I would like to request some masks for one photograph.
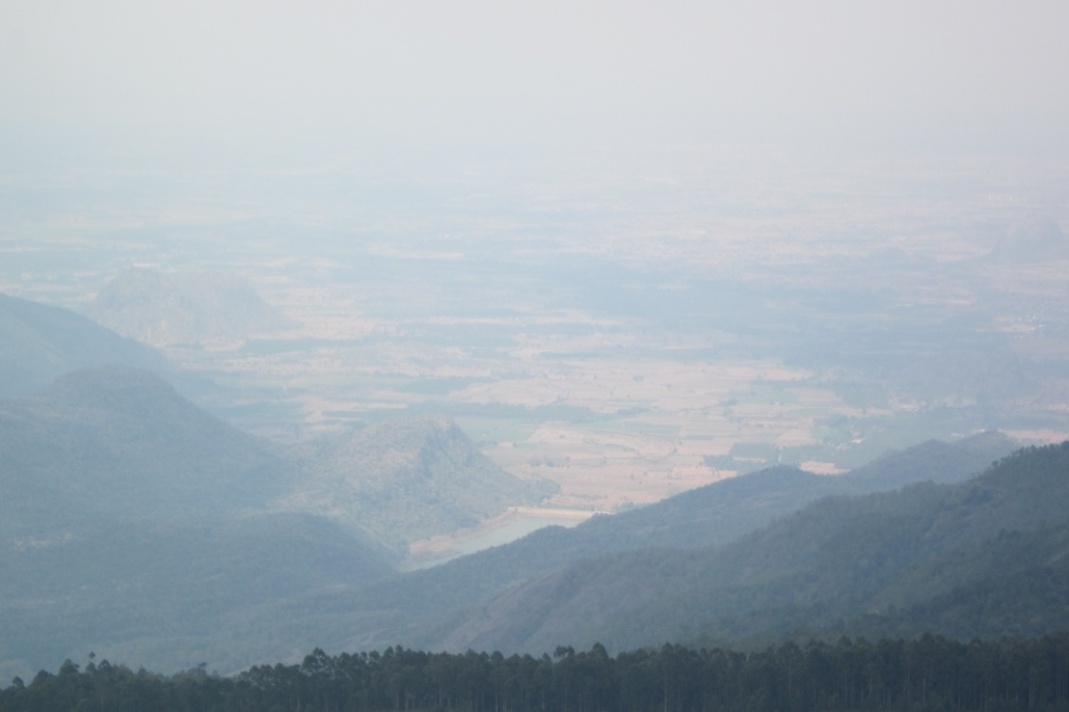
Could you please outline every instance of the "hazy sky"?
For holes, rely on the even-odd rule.
[[[352,153],[570,151],[597,144],[623,150],[673,144],[756,142],[900,150],[1025,151],[1069,156],[1069,2],[1005,2],[577,2],[344,2],[84,0],[5,0],[0,6],[0,146],[11,162],[63,161],[66,154],[178,156],[230,146],[236,155],[299,150],[325,157]]]

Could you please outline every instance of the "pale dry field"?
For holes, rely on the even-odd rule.
[[[831,415],[854,416],[861,412],[844,404],[831,390],[812,383],[812,374],[769,359],[679,360],[675,352],[708,345],[708,339],[683,336],[652,350],[641,332],[617,323],[599,323],[582,313],[539,315],[529,320],[470,320],[510,334],[507,347],[475,357],[464,348],[394,338],[414,324],[361,317],[358,297],[336,290],[329,295],[306,286],[286,289],[276,281],[273,297],[300,326],[289,333],[270,335],[277,342],[319,339],[317,346],[251,356],[237,344],[221,344],[209,349],[170,349],[183,367],[236,377],[266,388],[291,405],[299,419],[301,438],[358,424],[369,413],[395,412],[398,418],[432,397],[405,389],[403,384],[418,379],[474,379],[433,399],[457,410],[456,419],[480,444],[484,454],[517,477],[554,480],[561,488],[545,505],[558,510],[605,511],[655,502],[673,494],[738,474],[736,470],[705,465],[706,456],[727,456],[738,443],[761,443],[778,449],[820,444],[816,425]],[[497,431],[484,428],[489,417],[465,416],[466,407],[507,407],[532,414],[526,417],[511,411],[502,417],[518,426]],[[583,408],[596,418],[591,422],[539,416],[539,408]],[[592,332],[576,336],[534,331],[547,325],[582,325]],[[268,424],[257,429],[268,438],[292,436],[293,430]],[[804,466],[822,474],[838,471],[832,463],[810,460]],[[380,338],[372,346],[359,342],[370,334]]]
[[[672,165],[617,170],[612,164],[500,184],[477,179],[421,204],[418,196],[376,205],[355,182],[344,199],[281,190],[276,202],[237,201],[188,186],[189,195],[107,193],[92,211],[79,201],[4,223],[0,236],[0,291],[78,310],[121,268],[137,266],[167,270],[222,270],[241,276],[295,324],[290,330],[201,344],[159,344],[178,366],[203,374],[220,386],[218,393],[202,393],[203,402],[246,429],[275,440],[300,440],[382,419],[426,413],[452,416],[490,458],[519,477],[553,479],[561,488],[548,507],[587,513],[647,503],[784,457],[814,472],[833,475],[843,469],[840,453],[875,442],[904,446],[931,437],[962,436],[995,422],[1003,406],[1013,411],[1006,430],[1026,441],[1059,440],[1069,433],[1069,377],[1065,370],[1069,262],[1063,259],[1009,264],[982,260],[1019,217],[1048,216],[1069,225],[1064,198],[1069,176],[1065,166],[991,166],[978,161],[934,168],[898,159],[883,164],[805,163],[774,156],[726,155],[690,153]],[[711,320],[691,330],[652,329],[648,318],[599,315],[547,292],[583,287],[523,272],[528,282],[512,283],[507,266],[525,261],[557,267],[606,266],[604,281],[624,272],[656,292],[727,279],[762,288],[877,295],[898,314],[919,308],[937,324],[963,314],[976,321],[975,329],[1012,335],[1013,358],[1042,364],[1040,387],[985,414],[938,429],[939,410],[978,403],[970,393],[923,395],[891,389],[883,399],[843,396],[838,367],[822,372],[786,364],[773,342],[765,351],[737,347],[741,337]],[[809,315],[819,327],[838,324],[835,304]],[[879,329],[889,313],[851,321],[851,327]],[[384,259],[397,273],[357,268]],[[471,261],[484,271],[453,275]],[[768,304],[769,316],[792,304]],[[794,326],[783,316],[775,328]]]

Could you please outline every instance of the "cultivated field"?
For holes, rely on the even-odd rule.
[[[656,501],[677,492],[781,461],[831,476],[896,447],[998,427],[1026,441],[1069,438],[1069,252],[1059,226],[1068,224],[1065,166],[1031,167],[791,164],[772,156],[745,163],[711,154],[682,156],[669,166],[547,171],[518,181],[501,176],[409,185],[401,178],[393,193],[354,177],[347,202],[318,194],[298,176],[270,203],[247,194],[235,203],[192,184],[155,194],[134,191],[118,177],[92,210],[77,201],[24,210],[4,223],[0,237],[0,291],[82,310],[119,270],[135,265],[167,272],[218,271],[239,276],[293,323],[283,330],[187,343],[157,343],[179,366],[206,375],[217,387],[191,393],[197,401],[255,434],[292,441],[385,419],[427,414],[451,416],[499,465],[522,477],[551,479],[561,486],[546,508],[582,516]]]

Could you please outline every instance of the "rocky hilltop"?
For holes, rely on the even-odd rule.
[[[240,340],[255,334],[267,333],[285,328],[292,323],[279,310],[270,305],[245,281],[231,274],[215,272],[163,273],[145,269],[128,269],[118,273],[89,306],[88,312],[93,319],[120,334],[155,346]]]

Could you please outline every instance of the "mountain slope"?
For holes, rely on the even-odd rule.
[[[952,443],[932,441],[887,455],[848,474],[834,477],[820,476],[789,467],[776,467],[721,481],[680,494],[658,503],[608,517],[596,517],[572,529],[546,528],[510,544],[484,551],[415,575],[440,592],[476,587],[486,594],[578,560],[588,559],[614,552],[655,547],[675,549],[723,546],[805,506],[809,502],[835,494],[872,492],[891,489],[913,482],[935,480],[960,482],[1012,450],[1013,441],[1000,433],[984,433]]]
[[[285,655],[291,646],[308,641],[278,641],[277,625],[250,627],[246,622],[251,613],[268,603],[380,577],[390,571],[382,555],[333,523],[307,515],[267,514],[192,522],[126,521],[99,520],[53,531],[53,535],[6,539],[0,558],[5,575],[0,581],[0,674],[22,675],[66,658],[82,660],[90,650],[106,658],[171,670],[188,669],[206,660],[220,670],[234,670],[263,654]]]
[[[168,364],[162,355],[149,347],[125,338],[71,311],[0,294],[0,382],[0,397],[23,395],[43,386],[66,372],[106,364],[119,364],[158,371],[167,371]]]
[[[432,421],[392,424],[291,450],[238,431],[187,402],[167,383],[147,371],[111,366],[69,373],[35,394],[0,401],[0,568],[6,574],[0,582],[0,674],[22,675],[66,657],[81,658],[90,650],[168,671],[206,660],[231,670],[266,656],[278,659],[320,644],[324,635],[359,629],[360,617],[350,610],[351,594],[388,575],[398,552],[379,544],[384,526],[394,526],[398,547],[427,530],[439,532],[518,502],[512,498],[540,496],[539,486],[514,479],[484,459],[454,424]],[[321,598],[336,602],[333,608],[306,604]]]
[[[322,596],[273,609],[271,615],[277,618],[299,615],[298,609],[313,607],[332,611],[353,621],[349,630],[326,631],[318,644],[340,647],[372,647],[400,643],[415,647],[461,650],[482,645],[512,650],[525,635],[501,633],[506,629],[537,628],[539,617],[551,615],[550,608],[562,599],[546,590],[526,595],[525,585],[551,587],[558,572],[576,570],[563,580],[574,586],[590,566],[596,568],[606,555],[635,556],[623,552],[660,547],[665,562],[694,555],[679,550],[722,547],[797,510],[817,498],[845,491],[872,491],[910,481],[940,479],[960,481],[1011,450],[1012,440],[995,433],[986,433],[949,444],[932,442],[889,455],[846,476],[823,477],[784,467],[742,476],[683,493],[663,502],[613,516],[596,517],[572,529],[549,526],[517,541],[454,560],[441,566],[381,580],[332,597]],[[612,595],[625,602],[633,596],[628,582]],[[634,587],[638,591],[661,580],[656,571]],[[500,603],[511,595],[522,596],[522,604],[511,607]],[[596,618],[596,611],[586,611],[575,631]]]
[[[129,269],[118,273],[89,306],[89,313],[94,319],[119,333],[149,344],[164,346],[169,344],[234,340],[287,327],[290,322],[285,316],[265,302],[246,282],[232,275],[219,273],[189,273],[167,274],[145,269]]]
[[[91,515],[151,518],[192,519],[261,507],[293,486],[297,470],[278,456],[267,443],[247,435],[204,413],[180,397],[168,384],[149,372],[111,366],[70,373],[34,395],[0,403],[0,473],[8,490],[7,504],[19,506],[16,514],[39,525],[68,521]]]
[[[473,526],[513,505],[537,503],[556,490],[552,483],[522,481],[499,467],[482,454],[453,422],[436,419],[415,419],[381,424],[314,442],[304,453],[306,465],[300,487],[281,506],[313,512],[356,526],[399,553],[404,553],[409,542]]]
[[[70,373],[35,395],[0,402],[0,538],[0,674],[23,674],[67,657],[82,658],[90,650],[119,652],[166,670],[197,664],[189,655],[224,663],[235,649],[250,656],[264,633],[246,629],[244,620],[257,606],[310,592],[374,580],[390,572],[389,555],[358,532],[311,514],[271,512],[272,502],[298,485],[300,467],[267,443],[236,430],[192,406],[163,381],[148,372],[115,367]]]
[[[984,471],[994,462],[1008,455],[1018,447],[1017,443],[1005,434],[995,431],[985,431],[951,443],[931,440],[903,450],[888,453],[861,467],[852,470],[844,480],[847,493],[859,494],[890,490],[923,481],[945,484],[959,483]]]
[[[67,375],[34,395],[0,402],[0,481],[9,495],[0,501],[0,566],[11,575],[0,584],[0,674],[18,674],[93,650],[167,671],[192,665],[191,655],[228,670],[315,647],[378,647],[399,642],[430,647],[537,647],[595,635],[611,642],[642,639],[668,631],[678,635],[736,630],[715,622],[728,619],[738,628],[752,612],[820,606],[820,595],[784,599],[783,580],[804,593],[799,577],[817,593],[838,582],[820,547],[800,550],[798,531],[747,559],[737,547],[784,525],[802,516],[788,514],[804,500],[833,491],[932,476],[923,463],[936,462],[940,477],[951,478],[1004,442],[995,436],[943,446],[932,445],[883,459],[866,472],[826,479],[783,467],[732,480],[616,517],[600,517],[572,530],[551,528],[519,542],[414,575],[388,576],[387,553],[364,536],[363,515],[424,518],[418,526],[443,526],[429,514],[437,507],[449,517],[473,516],[479,506],[531,486],[508,480],[484,462],[455,426],[442,422],[396,423],[314,443],[299,451],[283,450],[231,428],[186,402],[170,386],[146,371],[107,367]],[[829,507],[806,534],[812,542],[841,542],[842,551],[861,561],[869,521],[910,529],[929,510],[915,507],[898,520],[884,516],[896,496],[928,502],[926,491],[952,491],[929,484],[875,500],[844,531],[822,532],[821,525],[837,521],[845,499],[822,499],[814,507]],[[706,591],[722,591],[714,616],[681,621],[672,618],[678,610],[700,611]],[[803,568],[821,562],[820,580],[806,583]],[[903,596],[893,600],[902,610],[921,601]],[[799,616],[769,619],[773,631]],[[949,596],[959,580],[931,593]]]
[[[596,641],[625,648],[696,637],[735,638],[784,634],[800,628],[818,632],[876,626],[872,617],[888,616],[887,627],[903,628],[907,619],[899,611],[938,611],[940,615],[909,621],[914,633],[954,617],[950,596],[975,597],[985,589],[1006,591],[1007,572],[1027,570],[1050,593],[1066,573],[1065,549],[1056,544],[1069,522],[1069,446],[1025,450],[1003,460],[980,477],[957,486],[916,485],[894,493],[826,499],[726,547],[717,549],[636,551],[612,555],[562,568],[507,592],[459,622],[443,641],[448,648],[480,647],[542,651],[563,643],[586,647]],[[1023,604],[998,627],[957,626],[956,633],[996,635],[1016,631],[1043,632],[1052,621],[1069,626],[1069,609],[1063,596],[1053,610],[1041,599]],[[1036,546],[1048,546],[1049,555],[1029,558],[1015,548],[996,545],[1000,532],[1019,532]],[[954,561],[976,562],[945,578],[933,576]],[[976,553],[985,550],[1017,553],[990,557],[985,566]]]

